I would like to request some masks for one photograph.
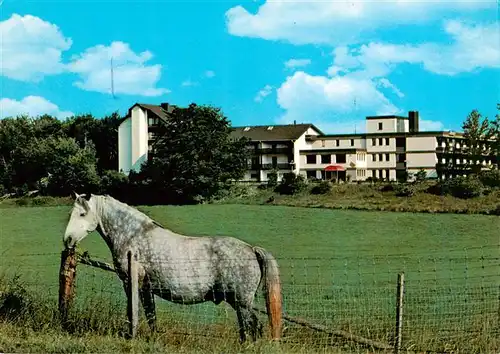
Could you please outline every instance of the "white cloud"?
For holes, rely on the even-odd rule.
[[[254,15],[241,6],[233,7],[226,12],[226,23],[229,33],[236,36],[242,36],[274,40],[282,40],[297,44],[328,44],[335,45],[353,43],[371,34],[378,28],[406,25],[412,26],[441,18],[445,15],[452,13],[467,13],[482,9],[494,9],[497,5],[495,0],[463,0],[453,1],[445,0],[423,1],[401,0],[387,0],[377,1],[369,0],[301,2],[281,0],[269,0],[260,6]]]
[[[211,78],[215,77],[215,72],[211,70],[209,70],[205,71],[205,74],[204,74],[206,78]]]
[[[425,43],[417,45],[399,45],[375,42],[349,48],[345,46],[335,47],[333,64],[327,69],[327,76],[313,75],[300,71],[288,77],[277,91],[277,104],[286,111],[282,119],[287,121],[302,120],[306,117],[311,121],[330,127],[349,131],[353,130],[352,120],[362,115],[385,114],[401,114],[401,100],[406,96],[388,77],[398,64],[405,63],[422,66],[425,70],[443,75],[453,75],[463,72],[471,72],[485,67],[496,68],[500,67],[500,47],[495,43],[500,43],[500,35],[496,30],[496,24],[472,25],[455,21],[446,21],[443,30],[453,38],[448,45],[439,45],[435,43]],[[421,130],[444,130],[441,121],[421,120]]]
[[[269,85],[265,85],[257,94],[254,99],[254,101],[258,102],[262,102],[264,98],[271,94],[273,89],[273,87]]]
[[[367,78],[358,78],[347,75],[343,76],[328,77],[311,75],[301,71],[297,71],[284,82],[277,90],[277,104],[286,111],[284,119],[288,121],[310,119],[318,119],[338,124],[352,119],[355,112],[358,117],[361,113],[372,114],[397,114],[401,111],[377,88],[377,82]]]
[[[70,48],[72,44],[71,39],[64,36],[58,27],[37,17],[29,15],[23,16],[14,14],[8,19],[0,22],[0,43],[1,75],[16,80],[37,82],[43,79],[44,76],[58,74],[64,71],[64,65],[62,62],[62,53]]]
[[[161,65],[151,65],[146,63],[152,58],[151,52],[147,51],[136,54],[127,43],[119,42],[113,42],[110,46],[98,45],[90,48],[73,58],[68,64],[62,60],[63,53],[71,48],[72,40],[64,36],[60,29],[55,25],[32,15],[21,16],[15,13],[7,20],[0,22],[0,39],[1,75],[15,80],[37,82],[41,81],[45,76],[66,73],[77,73],[81,78],[74,85],[85,90],[106,93],[111,93],[111,57],[113,61],[114,93],[119,94],[134,94],[146,96],[159,96],[170,91],[156,87],[161,75]]]
[[[61,119],[74,115],[74,113],[67,111],[63,111],[55,104],[39,96],[28,96],[19,101],[13,99],[5,98],[0,99],[0,118],[13,117],[20,115],[28,115],[34,117],[46,114],[54,116]]]
[[[157,64],[153,65],[146,64],[153,56],[151,52],[147,51],[136,53],[130,48],[129,43],[119,42],[112,42],[110,46],[99,45],[89,48],[81,54],[72,58],[72,62],[68,66],[69,70],[80,75],[80,80],[73,83],[78,87],[84,90],[93,91],[104,93],[111,93],[111,59],[113,68],[113,85],[115,94],[127,94],[147,96],[160,96],[171,91],[163,88],[157,88],[156,86],[161,76],[161,65]]]
[[[307,66],[311,64],[311,60],[309,59],[290,59],[284,63],[286,69],[291,69]]]
[[[445,45],[434,43],[424,43],[416,45],[402,45],[374,42],[352,49],[342,46],[334,50],[334,63],[328,70],[328,74],[332,76],[342,72],[349,73],[356,71],[358,76],[373,77],[382,77],[389,74],[397,64],[405,63],[422,65],[425,70],[442,75],[453,75],[463,72],[470,72],[483,68],[500,68],[500,35],[497,24],[479,24],[473,25],[456,21],[446,21],[444,25],[444,30],[452,39],[451,44]]]
[[[398,97],[403,98],[405,95],[392,83],[386,78],[381,78],[378,82],[379,86],[383,87],[384,88],[388,88],[392,90]]]

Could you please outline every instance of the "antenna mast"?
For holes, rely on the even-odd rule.
[[[353,102],[354,106],[354,110],[356,116],[357,110],[357,103],[356,98],[355,96]],[[358,133],[357,132],[357,129],[356,124],[355,122],[354,129],[354,134]]]
[[[117,98],[115,97],[114,88],[114,80],[113,63],[113,58],[112,56],[110,62],[111,78],[111,91],[113,98]]]

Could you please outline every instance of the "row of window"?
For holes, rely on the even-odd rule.
[[[372,157],[372,161],[376,162],[391,161],[390,154],[388,153],[382,153],[378,154],[370,154]],[[332,163],[332,155],[328,154],[319,155],[321,160],[320,164],[327,164]],[[317,155],[306,155],[306,164],[317,164]],[[346,163],[346,154],[336,154],[336,163]],[[356,155],[357,161],[363,162],[366,161],[366,153],[357,153]],[[398,162],[404,162],[404,155],[400,154],[398,156]]]
[[[334,146],[336,147],[340,147],[340,141],[341,140],[337,139],[335,140],[334,141]],[[350,139],[350,146],[354,146],[355,144],[355,139]],[[325,140],[321,140],[322,144],[322,147],[325,147],[326,143],[326,141]]]
[[[372,138],[372,146],[389,146],[390,144],[390,139],[388,138]]]
[[[372,138],[372,146],[389,146],[390,144],[390,139],[388,138]],[[338,139],[337,138],[334,142],[334,146],[339,147],[340,145],[340,140]],[[355,139],[350,139],[350,146],[354,146],[355,144]],[[326,144],[325,140],[322,140],[322,147],[325,147]]]
[[[332,155],[328,154],[329,155],[323,154],[325,155],[318,155],[321,156],[321,164],[328,164],[332,163]],[[306,155],[306,164],[317,164],[317,155]],[[346,163],[346,154],[336,154],[336,163]]]

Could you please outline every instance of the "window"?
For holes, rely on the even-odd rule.
[[[366,175],[366,170],[357,170],[357,176],[360,177],[365,177]]]
[[[385,143],[387,146],[390,145],[390,141],[389,138],[385,138]]]
[[[149,140],[153,140],[154,136],[155,135],[151,132],[148,132],[148,138]]]
[[[383,124],[384,123],[380,122],[378,124],[378,130],[383,130]]]
[[[390,178],[390,170],[387,169],[385,175],[386,179],[389,180]]]
[[[251,173],[251,179],[257,179],[258,178],[258,174],[256,173]]]
[[[386,161],[390,161],[390,154],[385,154],[386,156],[385,155]]]
[[[330,164],[331,162],[331,155],[321,155],[321,163],[324,164]]]
[[[306,163],[309,164],[316,164],[316,155],[306,155]]]
[[[378,155],[374,154],[372,156],[372,161],[376,162],[377,160],[377,156]]]
[[[374,137],[372,140],[372,146],[376,146],[376,141],[377,141]]]
[[[337,148],[339,145],[340,147],[340,142],[337,138],[336,143]]]
[[[277,162],[278,164],[277,159],[277,158],[278,157],[274,156],[272,158],[272,164],[274,168],[277,167]]]
[[[382,146],[383,144],[383,138],[379,138],[379,145]]]
[[[323,147],[325,147],[325,140],[321,140],[322,146]]]
[[[360,161],[365,161],[365,154],[362,153],[358,153],[357,156],[357,160]]]
[[[346,163],[346,154],[337,154],[336,157],[336,163]]]
[[[351,146],[354,146],[354,139],[351,139]]]
[[[378,161],[383,161],[383,154],[379,154],[378,159],[380,160]]]
[[[403,154],[397,154],[397,162],[400,163],[404,163],[405,161],[405,155]]]

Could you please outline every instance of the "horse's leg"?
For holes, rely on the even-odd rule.
[[[154,295],[152,289],[150,281],[145,278],[139,292],[141,300],[145,313],[148,323],[152,332],[156,332],[156,315]]]
[[[241,307],[243,314],[243,315],[247,322],[247,328],[248,328],[253,341],[256,341],[258,337],[262,337],[263,333],[263,326],[260,320],[259,320],[251,306],[243,306],[245,307]]]
[[[242,343],[246,341],[246,333],[248,330],[253,341],[256,341],[259,336],[260,338],[263,334],[263,326],[261,322],[256,315],[252,308],[235,302],[233,306],[237,313],[238,322],[240,330],[240,342]]]
[[[234,295],[235,294],[226,294],[225,299],[226,302],[229,303],[232,308],[236,311],[239,329],[240,339],[240,343],[244,343],[246,340],[247,319],[246,318],[243,310],[239,303],[236,299]]]

